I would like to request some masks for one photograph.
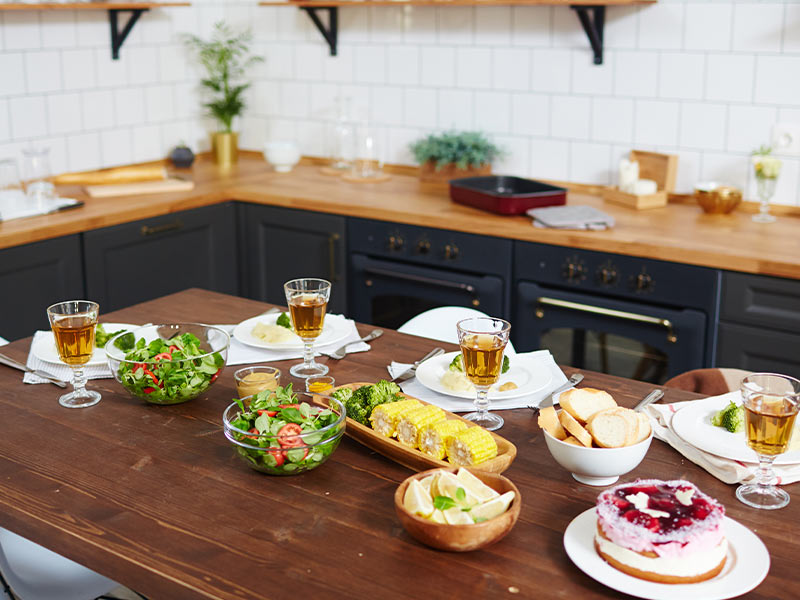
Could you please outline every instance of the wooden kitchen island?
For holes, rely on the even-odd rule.
[[[522,513],[509,536],[486,550],[463,554],[438,552],[417,543],[405,533],[394,514],[393,491],[412,472],[346,438],[327,463],[313,471],[294,477],[270,477],[251,470],[238,459],[222,433],[221,414],[234,395],[233,367],[229,367],[203,398],[177,406],[148,406],[131,397],[113,380],[93,380],[89,386],[102,392],[102,402],[90,409],[66,410],[56,403],[61,390],[49,385],[23,385],[19,371],[0,368],[0,421],[5,425],[0,444],[0,524],[143,593],[152,600],[194,598],[295,600],[299,598],[594,598],[623,597],[586,576],[571,563],[561,546],[564,529],[574,517],[592,506],[599,490],[579,484],[549,455],[532,410],[505,411],[506,426],[498,432],[516,444],[519,455],[506,473],[522,493]],[[800,485],[786,486],[793,500],[786,510],[760,512],[735,501],[733,486],[723,484],[661,442],[654,440],[644,462],[624,479],[640,477],[687,478],[725,504],[728,515],[756,532],[768,547],[772,563],[768,577],[748,599],[800,598],[795,558],[800,554]],[[205,291],[190,290],[101,316],[103,321],[138,323],[194,319],[210,323],[236,323],[265,310],[266,304]],[[327,360],[337,384],[381,379],[390,360],[413,361],[439,343],[387,331],[370,352],[352,355],[339,362]],[[622,405],[631,406],[653,388],[648,384],[587,372],[583,385],[608,389]],[[24,362],[30,338],[4,347],[4,352]],[[664,402],[696,398],[693,394],[669,390]],[[276,364],[286,373],[294,360]]]

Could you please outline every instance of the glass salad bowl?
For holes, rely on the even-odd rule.
[[[143,326],[117,335],[107,342],[105,349],[109,366],[114,377],[124,388],[134,396],[152,404],[168,405],[182,403],[199,397],[214,383],[225,366],[231,337],[222,328],[196,323],[176,323]]]
[[[298,401],[290,385],[274,390],[266,390],[234,402],[227,407],[223,414],[224,435],[233,445],[236,453],[247,465],[258,471],[273,475],[294,475],[312,470],[326,461],[336,449],[344,433],[346,424],[346,410],[339,400],[325,396],[315,396],[309,401]]]

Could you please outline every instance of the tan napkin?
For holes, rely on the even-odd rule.
[[[757,480],[758,465],[754,463],[746,463],[717,456],[701,450],[685,442],[671,427],[672,416],[679,410],[698,401],[688,401],[669,404],[652,404],[644,410],[650,415],[655,437],[667,443],[688,459],[701,467],[722,481],[729,484],[738,483],[749,483]],[[776,483],[780,485],[788,484],[800,481],[800,464],[790,464],[773,466],[777,478]],[[724,396],[738,395],[738,391]]]

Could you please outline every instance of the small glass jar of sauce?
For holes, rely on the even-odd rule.
[[[252,366],[237,370],[234,374],[238,396],[242,398],[252,395],[264,390],[273,390],[280,386],[281,371],[275,367],[267,366]]]
[[[326,375],[322,375],[318,376],[314,376],[306,378],[305,383],[306,391],[310,393],[314,393],[323,395],[327,395],[333,388],[335,384],[335,380],[333,377]]]

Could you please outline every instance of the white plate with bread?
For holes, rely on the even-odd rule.
[[[545,432],[545,441],[554,459],[571,473],[576,480],[589,485],[604,486],[614,483],[620,476],[633,470],[643,459],[652,440],[653,434],[649,419],[646,415],[618,405],[611,395],[604,391],[591,388],[575,388],[564,392],[559,396],[560,412],[553,406],[540,409],[538,424]]]

